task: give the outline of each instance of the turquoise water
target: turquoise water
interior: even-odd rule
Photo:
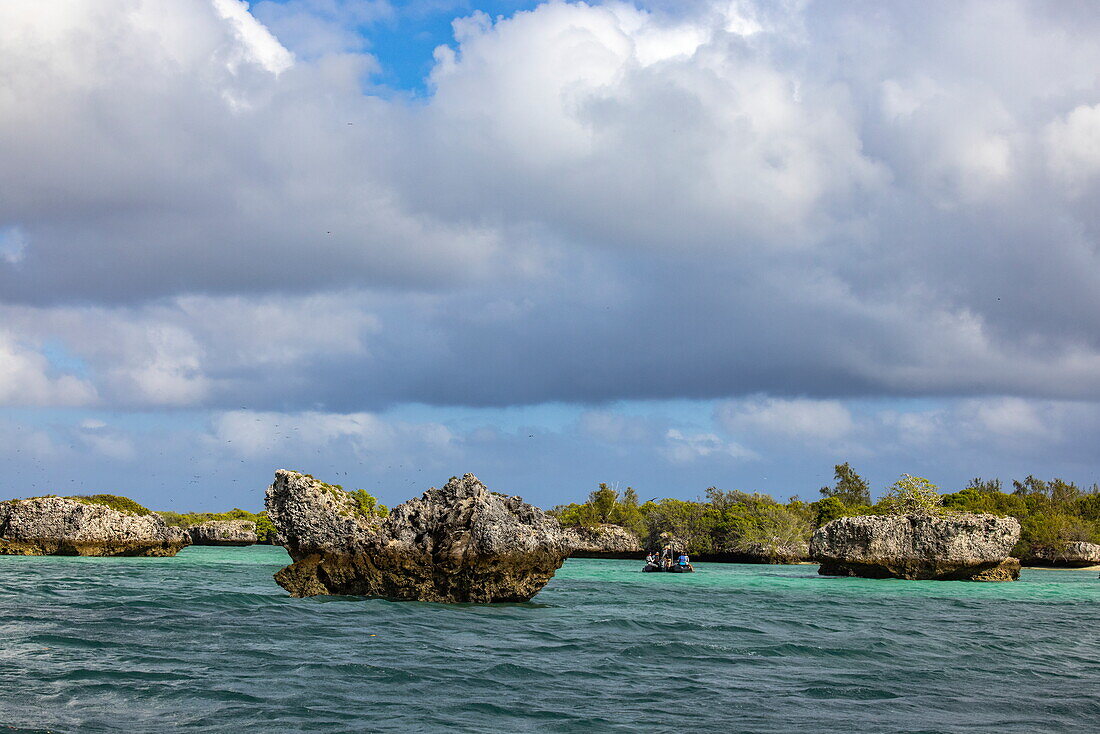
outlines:
[[[1094,571],[1026,570],[1018,583],[906,582],[818,577],[813,566],[700,565],[693,575],[641,574],[635,561],[570,560],[533,603],[501,606],[450,606],[341,598],[289,599],[270,577],[288,559],[281,548],[192,548],[171,559],[0,557],[0,720],[0,731],[116,732],[392,732],[1021,732],[1078,732],[1095,730],[1100,719],[1100,584]]]

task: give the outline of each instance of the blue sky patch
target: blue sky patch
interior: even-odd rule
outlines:
[[[306,14],[359,35],[363,42],[362,48],[377,58],[381,68],[374,81],[397,90],[420,94],[426,92],[426,79],[434,63],[433,54],[435,48],[453,42],[453,20],[481,11],[494,18],[533,8],[541,3],[532,1],[483,0],[479,1],[419,0],[389,3],[394,12],[367,12],[362,8],[370,3],[320,3],[309,0],[266,0],[253,5],[253,13],[268,26],[290,50],[299,55],[316,55],[317,49],[313,42],[305,43],[305,37],[281,32],[279,19],[289,17],[290,12]],[[296,15],[297,23],[301,24],[301,15]]]
[[[49,362],[52,368],[59,373],[72,375],[82,378],[90,377],[90,368],[86,361],[72,352],[63,342],[57,339],[49,339],[44,342],[41,348],[41,352]]]

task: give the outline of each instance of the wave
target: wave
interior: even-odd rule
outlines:
[[[111,559],[26,563],[0,557],[0,719],[10,732],[162,732],[166,727],[202,733],[254,729],[277,731],[681,732],[687,730],[850,731],[1080,731],[1100,713],[1091,694],[1100,644],[1090,630],[1100,586],[1073,572],[1027,571],[1020,585],[908,584],[853,579],[838,583],[797,570],[739,566],[672,579],[648,578],[631,561],[570,561],[533,604],[497,606],[401,603],[347,598],[290,599],[269,577],[283,560],[273,551],[245,549],[148,563],[115,564]]]

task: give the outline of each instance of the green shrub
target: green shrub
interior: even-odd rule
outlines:
[[[557,506],[549,512],[567,526],[594,527],[604,520],[627,527],[652,548],[663,534],[680,538],[692,553],[736,551],[754,543],[776,544],[806,537],[812,529],[838,518],[855,515],[907,513],[937,515],[949,512],[985,513],[1016,518],[1021,522],[1021,540],[1013,555],[1027,557],[1040,547],[1059,547],[1076,539],[1100,543],[1100,485],[1084,490],[1062,479],[1040,480],[1033,476],[1013,482],[1014,492],[1005,493],[999,480],[972,479],[963,490],[943,495],[928,479],[903,475],[877,504],[871,505],[867,484],[847,463],[835,465],[836,486],[822,489],[823,498],[810,504],[794,499],[784,506],[766,495],[708,488],[705,500],[654,499],[638,505],[637,495],[630,487],[620,496],[604,483],[584,502]]]
[[[216,512],[182,513],[171,511],[158,511],[157,513],[168,525],[185,528],[197,526],[209,521],[250,521],[255,523],[258,543],[269,543],[274,542],[277,532],[265,510],[255,514],[237,507],[227,512]]]
[[[588,502],[554,506],[548,513],[557,518],[562,525],[574,527],[594,528],[603,523],[617,524],[630,530],[641,538],[645,532],[645,518],[639,506],[637,494],[632,487],[627,487],[621,494],[606,483],[600,483],[598,489],[589,494]]]
[[[153,515],[152,511],[128,497],[109,494],[96,494],[94,495],[78,495],[70,498],[82,503],[89,504],[102,505],[126,514],[140,516]]]
[[[870,506],[872,502],[868,483],[846,463],[834,465],[834,476],[837,483],[832,487],[821,487],[820,492],[823,498],[834,498],[840,501],[844,506]]]
[[[888,513],[898,515],[940,515],[945,513],[942,496],[938,493],[938,487],[925,478],[903,474],[889,489],[878,505]]]
[[[168,525],[187,528],[199,525],[209,521],[236,521],[236,520],[257,522],[261,514],[254,513],[237,508],[224,512],[198,512],[180,513],[172,511],[157,511],[157,513]]]
[[[276,541],[277,531],[274,525],[268,516],[265,510],[255,516],[257,538],[259,543],[273,543]]]
[[[356,503],[360,515],[367,518],[383,518],[389,515],[389,509],[384,505],[379,503],[375,497],[363,489],[357,489],[349,493]]]
[[[753,517],[751,521],[745,524],[736,542],[736,547],[740,550],[748,550],[755,547],[763,548],[772,556],[780,555],[792,547],[796,547],[809,540],[811,533],[809,523],[798,513],[780,504],[764,508]]]
[[[589,503],[571,503],[567,505],[558,505],[552,508],[548,512],[559,520],[562,525],[572,527],[595,528],[599,523],[596,511]]]
[[[847,509],[843,502],[838,498],[834,496],[830,496],[813,503],[812,506],[815,510],[814,527],[820,527],[832,521],[841,517],[847,516]]]

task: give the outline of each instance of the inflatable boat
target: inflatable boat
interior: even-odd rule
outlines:
[[[668,568],[664,568],[657,564],[647,563],[642,570],[644,572],[659,572],[682,573],[690,573],[694,572],[693,566],[688,565],[686,566],[674,565]]]

